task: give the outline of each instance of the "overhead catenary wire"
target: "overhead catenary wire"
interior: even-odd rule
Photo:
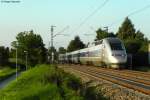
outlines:
[[[140,9],[133,12],[128,15],[128,17],[129,17],[136,14],[148,9],[149,7],[150,9],[150,4]]]
[[[93,16],[101,9],[107,4],[109,0],[105,0],[100,6],[97,7],[99,8],[97,8],[88,16],[81,22],[73,32],[75,32],[81,28],[89,19]]]
[[[61,34],[68,29],[69,29],[69,26],[66,26],[66,27],[57,33],[52,37],[54,37],[58,35],[70,36],[67,34]]]
[[[130,13],[126,16],[115,21],[109,25],[108,26],[108,27],[112,27],[113,26],[119,22],[126,17],[129,17],[141,12],[142,12],[148,9],[149,7],[150,9],[150,4],[148,5],[147,5],[140,9],[134,11]]]

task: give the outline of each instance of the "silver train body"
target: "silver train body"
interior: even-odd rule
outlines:
[[[105,38],[103,39],[92,43],[92,45],[87,48],[83,49],[82,49],[68,53],[64,54],[60,54],[59,57],[59,62],[62,63],[66,63],[83,64],[88,64],[98,66],[108,67],[117,69],[120,68],[124,68],[127,61],[127,56],[125,48],[122,42],[117,38]]]

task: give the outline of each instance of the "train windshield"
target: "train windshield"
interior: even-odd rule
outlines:
[[[123,46],[122,46],[121,42],[110,42],[110,46],[112,50],[124,50]]]

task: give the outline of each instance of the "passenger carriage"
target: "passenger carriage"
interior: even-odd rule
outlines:
[[[100,40],[92,43],[88,48],[86,48],[79,50],[68,53],[66,53],[65,57],[64,57],[67,63],[73,63],[78,64],[76,63],[85,64],[91,64],[97,66],[104,66],[114,68],[120,68],[124,67],[124,66],[127,61],[127,56],[125,48],[122,42],[117,38],[106,38],[101,40]]]

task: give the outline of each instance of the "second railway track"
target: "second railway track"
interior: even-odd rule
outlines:
[[[106,74],[110,74],[114,76],[126,79],[132,80],[140,83],[145,84],[150,86],[150,78],[149,80],[150,77],[147,77],[145,80],[145,77],[140,77],[140,75],[136,75],[129,73],[125,73],[124,71],[114,70],[110,70],[109,68],[109,70],[93,67],[92,68],[87,66],[86,68],[94,71],[96,70],[98,72]]]
[[[142,92],[142,93],[150,95],[150,80],[146,79],[143,79],[136,76],[135,78],[133,73],[132,75],[131,73],[131,77],[129,73],[128,74],[122,73],[124,71],[120,71],[120,74],[119,71],[113,70],[109,70],[101,68],[92,67],[84,66],[74,65],[70,65],[71,68],[82,73],[83,74],[85,74],[91,77],[99,79],[97,78],[99,78],[109,81],[113,82],[113,83],[121,85],[131,89],[133,89],[137,91]],[[137,72],[136,74],[138,74]]]

